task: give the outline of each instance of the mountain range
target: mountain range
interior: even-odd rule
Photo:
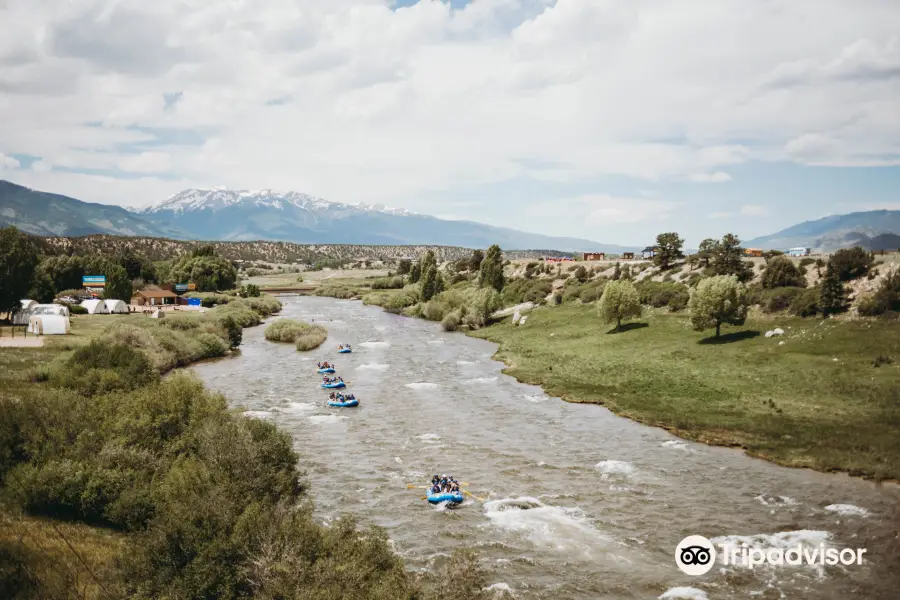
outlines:
[[[797,224],[770,235],[744,241],[743,246],[764,249],[772,248],[785,250],[792,247],[808,247],[817,252],[827,252],[846,247],[861,246],[870,250],[897,250],[900,245],[900,210],[877,210],[830,216]]]
[[[468,221],[452,221],[377,205],[337,203],[296,192],[230,190],[222,188],[185,190],[159,203],[141,209],[129,210],[117,206],[89,203],[65,196],[37,191],[0,179],[0,226],[12,225],[30,233],[43,236],[81,236],[95,234],[198,240],[245,242],[260,240],[291,242],[300,244],[431,245],[483,248],[495,243],[506,249],[550,249],[568,252],[589,251],[615,253],[640,249],[575,238],[547,236]],[[822,252],[858,245],[874,250],[900,248],[900,211],[878,210],[831,216],[798,224],[773,234],[744,241],[744,247],[782,250],[799,246]]]
[[[571,252],[580,251],[623,252],[637,249],[576,238],[547,236],[468,221],[452,221],[376,205],[355,205],[332,202],[295,192],[229,190],[220,188],[186,190],[158,204],[131,211],[119,207],[85,203],[65,196],[40,192],[0,180],[0,225],[14,225],[27,232],[47,236],[73,236],[100,233],[123,235],[163,236],[178,239],[232,241],[266,240],[313,244],[418,245],[422,244],[484,248],[495,243],[506,249],[551,249]]]

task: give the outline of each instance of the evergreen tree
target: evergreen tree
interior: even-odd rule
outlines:
[[[752,269],[750,265],[744,261],[744,252],[739,238],[731,233],[725,235],[721,241],[716,244],[713,250],[713,260],[712,264],[715,275],[733,275],[737,277],[740,282],[744,282],[752,278]]]
[[[104,298],[122,300],[130,303],[133,293],[132,281],[125,268],[117,264],[109,266],[106,272],[106,284],[104,288]]]
[[[762,287],[768,289],[779,287],[806,287],[806,280],[794,263],[789,258],[782,256],[775,256],[769,260],[762,277]]]
[[[468,264],[468,270],[472,273],[479,271],[480,268],[485,255],[483,251],[479,249],[475,249],[477,250],[473,250],[472,256],[470,258]]]
[[[494,244],[488,248],[487,252],[481,263],[479,273],[479,286],[483,287],[490,286],[499,292],[503,289],[505,282],[503,270],[503,262],[502,251],[498,245]]]
[[[844,288],[837,270],[829,263],[820,287],[819,308],[826,317],[832,314],[840,312],[844,309],[845,303]]]
[[[614,272],[612,276],[612,280],[617,281],[621,278],[621,267],[619,262],[616,262]]]
[[[20,300],[25,298],[32,285],[32,280],[39,260],[38,247],[31,238],[14,227],[0,228],[0,311],[14,314],[20,307]]]
[[[678,236],[676,232],[660,233],[656,239],[656,244],[657,250],[653,258],[653,263],[662,270],[668,270],[676,261],[685,258],[682,249],[685,240]]]

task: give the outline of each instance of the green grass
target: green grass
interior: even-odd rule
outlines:
[[[320,325],[313,325],[299,320],[289,319],[278,319],[270,324],[266,329],[264,334],[267,339],[274,342],[294,343],[299,351],[307,351],[318,347],[327,339],[328,333],[326,328]]]
[[[712,444],[743,447],[751,454],[790,466],[842,471],[879,479],[900,479],[900,332],[900,321],[860,321],[787,318],[748,323],[742,328],[723,328],[723,339],[710,344],[709,332],[693,332],[685,315],[650,310],[643,322],[648,325],[610,334],[591,306],[566,305],[533,311],[524,327],[512,327],[508,320],[471,334],[501,344],[496,357],[508,365],[505,372],[525,382],[542,385],[548,393],[572,402],[601,403],[620,415],[670,430],[686,438]],[[783,337],[764,338],[764,332],[778,325],[787,332]],[[875,368],[872,361],[879,355],[893,357],[895,362]]]

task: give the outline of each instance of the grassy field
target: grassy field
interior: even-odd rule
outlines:
[[[879,479],[900,479],[900,321],[793,319],[749,321],[743,328],[725,328],[720,341],[691,330],[686,315],[651,311],[643,321],[615,334],[597,318],[594,306],[568,305],[534,311],[524,327],[513,327],[508,320],[471,334],[501,344],[496,357],[508,364],[505,372],[525,382],[542,385],[548,393],[572,402],[599,403],[619,414],[653,426],[664,427],[683,437],[707,443],[745,448],[750,454],[790,466],[842,471]],[[785,329],[785,336],[765,338],[764,332],[777,326]],[[879,356],[891,357],[894,362],[875,367],[872,362]]]
[[[293,287],[308,287],[312,289],[319,285],[328,283],[332,280],[349,285],[358,285],[367,282],[366,277],[383,277],[389,272],[385,269],[343,269],[339,270],[326,269],[319,271],[305,271],[301,273],[277,273],[260,275],[243,279],[242,284],[254,284],[263,289]],[[298,283],[298,277],[302,277],[303,281]]]

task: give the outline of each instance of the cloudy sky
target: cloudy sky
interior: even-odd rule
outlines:
[[[900,2],[894,0],[565,0],[241,0],[0,0],[0,178],[90,201],[134,206],[157,202],[184,188],[206,186],[291,189],[338,201],[380,203],[434,215],[625,244],[641,244],[662,230],[677,230],[695,244],[703,237],[734,231],[746,239],[810,218],[872,208],[900,208]]]

